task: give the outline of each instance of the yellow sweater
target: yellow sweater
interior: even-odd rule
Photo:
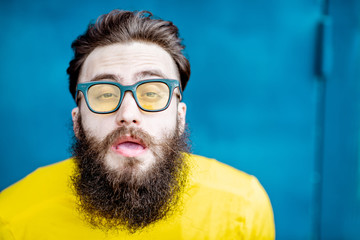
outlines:
[[[63,240],[80,239],[206,239],[275,239],[275,234],[273,213],[268,196],[256,178],[219,162],[215,160],[189,154],[188,160],[194,162],[192,170],[190,186],[184,197],[181,213],[172,216],[151,226],[139,233],[131,234],[124,232],[111,232],[105,233],[100,230],[91,228],[82,218],[76,207],[76,199],[70,187],[70,177],[73,172],[74,164],[72,158],[46,167],[40,168],[22,180],[6,189],[0,193],[0,239],[32,239],[40,240],[59,239]]]

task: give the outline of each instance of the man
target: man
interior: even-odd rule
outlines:
[[[189,153],[187,128],[185,123],[186,105],[182,100],[182,93],[190,76],[190,66],[182,51],[184,47],[179,39],[177,27],[170,22],[152,18],[149,12],[114,11],[100,17],[95,24],[90,24],[86,32],[73,42],[74,56],[67,71],[70,79],[70,91],[77,104],[72,113],[74,133],[73,158],[39,169],[16,184],[3,191],[0,196],[0,239],[274,239],[274,222],[270,201],[256,178],[213,160],[198,156]]]

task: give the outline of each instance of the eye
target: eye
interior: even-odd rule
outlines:
[[[151,98],[160,97],[160,95],[155,92],[146,92],[144,93],[140,96],[145,97]]]
[[[167,85],[161,82],[148,82],[139,86],[136,90],[137,97],[140,105],[144,108],[150,110],[159,109],[165,106],[169,97],[169,89]]]
[[[116,97],[113,93],[104,93],[100,95],[96,98],[101,99],[107,99],[111,98]]]

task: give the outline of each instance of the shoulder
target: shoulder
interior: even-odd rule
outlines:
[[[193,166],[191,190],[192,196],[198,200],[193,202],[194,207],[190,208],[192,212],[196,212],[198,208],[203,208],[205,212],[209,212],[208,209],[211,209],[212,221],[217,223],[218,225],[225,224],[227,229],[232,225],[234,232],[240,231],[239,234],[246,239],[274,239],[274,218],[270,200],[266,192],[256,177],[239,170],[213,159],[195,155],[189,155]]]
[[[73,161],[70,159],[47,166],[39,168],[18,182],[3,190],[0,194],[0,217],[4,219],[11,219],[28,211],[39,206],[44,206],[44,203],[67,194],[71,191],[69,187],[70,176],[73,170]]]
[[[262,188],[259,182],[255,176],[246,173],[214,159],[208,158],[202,156],[194,155],[190,155],[194,169],[194,174],[193,178],[195,182],[204,186],[211,188],[215,190],[229,192],[237,195],[239,194],[243,195],[244,193],[248,194],[256,190],[261,190]]]

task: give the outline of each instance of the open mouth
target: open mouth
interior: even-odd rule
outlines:
[[[119,154],[120,154],[126,157],[135,157],[140,155],[144,153],[147,149],[147,147],[140,140],[127,136],[128,137],[123,137],[112,146],[112,150]]]

